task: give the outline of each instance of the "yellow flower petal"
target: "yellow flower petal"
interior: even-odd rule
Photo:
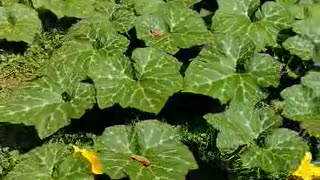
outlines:
[[[312,156],[310,152],[306,152],[306,154],[304,158],[301,162],[300,165],[296,171],[291,174],[295,176],[299,176],[301,177],[305,180],[312,180],[312,177],[315,177],[320,176],[320,168],[319,166],[315,166],[311,165],[311,162]]]
[[[79,153],[88,160],[91,164],[91,171],[95,174],[103,174],[102,168],[98,158],[95,153],[91,152],[87,150],[78,148],[79,147],[74,146],[73,149],[74,147],[74,153]]]
[[[313,176],[320,177],[320,166],[317,166],[311,165],[312,173]]]

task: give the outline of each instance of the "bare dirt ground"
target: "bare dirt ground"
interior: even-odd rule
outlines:
[[[9,100],[11,97],[12,99],[12,93],[21,83],[21,78],[1,78],[0,76],[0,96],[1,102],[3,102]]]

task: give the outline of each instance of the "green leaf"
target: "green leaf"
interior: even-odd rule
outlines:
[[[95,15],[91,17],[84,19],[72,27],[69,31],[66,37],[66,41],[72,41],[73,46],[73,42],[77,42],[79,46],[91,46],[92,50],[97,51],[104,56],[109,56],[118,55],[124,53],[127,49],[129,42],[125,37],[118,34],[112,24],[108,19],[108,18],[101,15]],[[76,50],[76,54],[82,54],[81,52],[82,50],[87,51],[88,48],[83,47],[83,48],[80,47],[76,49],[72,47],[74,53]],[[67,52],[62,52],[65,54],[70,54]],[[70,58],[72,55],[68,55],[68,58]],[[89,45],[85,45],[86,42]],[[67,43],[64,44],[67,45]],[[95,53],[97,52],[92,52]]]
[[[252,15],[258,8],[260,4],[259,0],[242,0],[238,1],[226,0],[218,0],[218,4],[220,9],[222,9],[227,13],[234,13],[238,15]]]
[[[36,11],[28,7],[21,4],[12,4],[12,5],[5,7],[0,7],[0,39],[5,39],[8,41],[23,41],[28,43],[32,43],[35,35],[41,32],[42,27],[41,22]]]
[[[287,129],[282,128],[274,130],[271,135],[265,137],[265,142],[263,147],[252,146],[241,155],[241,159],[244,167],[248,168],[252,168],[256,167],[260,168],[265,171],[272,173],[274,175],[279,174],[283,174],[290,175],[290,173],[296,169],[308,149],[307,145],[297,133]]]
[[[180,48],[188,48],[197,45],[201,45],[206,43],[210,41],[211,37],[211,33],[208,31],[204,22],[201,18],[198,13],[184,6],[182,2],[174,1],[173,2],[169,2],[159,6],[157,11],[151,14],[146,14],[136,18],[136,29],[138,38],[144,40],[148,46],[150,46],[164,50],[172,54],[176,53]],[[159,32],[157,37],[152,35],[152,31]]]
[[[147,14],[155,12],[162,6],[159,5],[162,5],[166,3],[162,0],[134,0],[134,6],[137,13],[139,15]]]
[[[291,5],[296,4],[298,0],[275,0],[279,3],[281,3],[287,5]]]
[[[227,111],[222,113],[205,115],[205,118],[212,126],[220,131],[217,138],[217,147],[222,151],[233,151],[241,145],[249,145],[254,144],[254,140],[258,138],[260,134],[275,127],[279,125],[280,121],[278,117],[272,113],[272,111],[266,108],[260,109],[256,109],[250,106],[245,103],[239,103],[237,104],[232,104]]]
[[[189,7],[195,4],[200,2],[202,0],[167,0],[167,2],[174,1],[178,1],[182,2],[185,6]]]
[[[19,3],[20,0],[0,0],[0,5],[3,6],[9,6],[13,4]]]
[[[162,5],[166,6],[166,2],[174,3],[179,4],[179,6],[182,6],[189,7],[201,1],[202,0],[168,0],[165,2],[166,1],[160,0],[134,0],[134,4],[135,10],[138,15],[148,14],[155,13],[160,10],[158,9],[163,7],[161,7]]]
[[[103,134],[95,140],[95,147],[100,153],[101,161],[104,165],[104,172],[109,175],[113,179],[119,179],[128,176],[133,180],[146,180],[161,179],[183,180],[188,172],[190,170],[199,168],[191,152],[180,142],[180,138],[176,129],[169,125],[155,120],[148,120],[135,124],[133,127],[131,126],[120,125],[106,128]],[[131,158],[132,155],[137,155],[142,156],[149,161],[150,165],[146,167],[141,163]]]
[[[257,48],[257,50],[261,50],[265,48],[265,46],[277,46],[277,37],[280,30],[290,28],[293,20],[293,18],[283,4],[268,1],[263,4],[259,10],[259,1],[255,0],[248,0],[238,1],[228,0],[218,1],[220,7],[215,13],[212,20],[212,25],[211,29],[217,33],[231,34],[235,34],[241,36],[245,36],[253,40]]]
[[[55,52],[52,57],[53,61],[58,65],[62,63],[67,67],[69,72],[82,73],[87,76],[90,64],[100,63],[97,61],[104,61],[104,58],[110,58],[113,56],[118,56],[123,54],[127,49],[129,42],[126,38],[118,34],[113,27],[113,25],[109,22],[108,18],[100,15],[96,15],[89,18],[84,19],[75,25],[70,29],[68,33],[65,37],[65,41],[64,45]]]
[[[303,19],[301,20],[296,20],[293,25],[293,31],[299,34],[308,36],[316,42],[319,43],[320,41],[320,26],[318,22],[318,20],[320,16],[319,9],[320,11],[320,4],[314,4],[307,6],[305,9],[305,15]]]
[[[67,17],[71,17],[82,18],[91,16],[94,12],[93,3],[96,1],[94,0],[44,0],[32,0],[33,4],[34,7],[38,9],[42,8],[47,9],[53,12],[58,18]]]
[[[97,90],[97,99],[100,108],[104,108],[109,107],[118,102],[123,107],[133,107],[145,111],[158,113],[164,105],[169,97],[180,90],[182,86],[182,78],[179,72],[179,68],[178,63],[175,58],[165,53],[152,48],[139,48],[133,51],[132,59],[134,60],[133,68],[128,58],[122,57],[107,58],[101,61],[91,64],[89,76],[93,79]]]
[[[285,89],[281,93],[282,98],[283,96],[284,102],[284,106],[282,114],[286,117],[295,120],[299,121],[314,122],[320,121],[320,87],[318,82],[319,76],[320,78],[319,72],[312,72],[301,79],[301,85],[295,85]]]
[[[75,157],[68,155],[70,156],[65,157],[62,162],[58,163],[55,170],[53,174],[53,179],[60,180],[93,180],[95,179],[93,175],[90,171],[91,170],[91,166],[89,162],[85,159],[80,157]]]
[[[279,82],[280,77],[279,68],[282,64],[274,59],[274,58],[267,54],[255,54],[248,62],[246,65],[246,69],[251,73],[253,78],[257,83],[259,86],[264,87],[271,87],[269,86],[277,87]]]
[[[128,31],[132,28],[134,27],[135,19],[135,15],[133,5],[129,3],[122,3],[116,4],[114,1],[96,0],[94,7],[97,12],[107,15],[109,20],[111,21],[115,29],[120,32],[124,33]]]
[[[320,17],[320,4],[310,4],[312,5],[302,6],[304,10],[304,16],[294,22],[293,27],[293,31],[299,34],[289,39],[285,42],[284,47],[288,49],[290,52],[299,56],[304,60],[309,60],[311,59],[316,62],[320,62],[320,26],[318,22],[318,21]]]
[[[301,121],[319,121],[320,119],[320,97],[314,92],[310,89],[302,86],[303,85],[294,85],[282,91],[281,94],[284,100],[284,106],[282,114],[286,117],[294,120]]]
[[[15,166],[3,180],[33,180],[37,179],[46,180],[59,180],[68,179],[72,180],[81,179],[89,179],[93,180],[93,176],[90,173],[90,164],[83,160],[74,158],[70,153],[65,145],[57,143],[44,144],[40,147],[36,147],[22,157],[20,163]]]
[[[306,129],[307,133],[312,136],[314,136],[318,138],[320,138],[320,130],[319,132],[320,126],[320,121],[311,121],[307,122],[302,122],[301,125],[303,129]]]
[[[307,75],[301,78],[301,84],[305,86],[314,90],[315,91],[320,91],[320,72],[310,71],[309,71]]]
[[[258,85],[265,87],[272,84],[276,84],[275,80],[278,79],[279,74],[274,72],[277,64],[271,61],[271,57],[267,57],[260,55],[254,55],[255,48],[252,41],[235,36],[217,36],[215,40],[216,43],[210,44],[206,49],[202,50],[199,56],[192,61],[185,73],[184,83],[184,87],[183,91],[206,95],[219,99],[223,104],[230,100],[237,102],[241,102],[254,103],[263,97],[263,94]],[[252,58],[247,66],[247,72],[238,72],[237,68],[242,64],[246,64],[250,58]],[[266,71],[262,65],[269,63]],[[262,76],[259,78],[254,76],[257,75]]]
[[[2,122],[17,123],[23,123],[27,125],[34,125],[38,131],[40,138],[44,138],[52,134],[69,123],[70,118],[80,118],[85,112],[85,110],[91,108],[94,102],[94,90],[92,85],[85,83],[81,83],[82,77],[76,74],[69,74],[67,69],[63,64],[60,66],[51,66],[46,73],[45,77],[27,85],[17,92],[16,100],[10,103],[6,103],[0,104],[0,118]]]
[[[308,60],[312,59],[315,55],[316,51],[314,42],[311,42],[313,41],[309,39],[299,35],[297,35],[287,39],[283,44],[283,47],[290,51],[290,53],[298,56],[303,60]]]

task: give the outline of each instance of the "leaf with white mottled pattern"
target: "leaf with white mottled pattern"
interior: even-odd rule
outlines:
[[[118,56],[123,54],[127,49],[129,42],[126,38],[118,34],[115,30],[112,24],[108,19],[108,18],[100,15],[96,15],[89,18],[84,19],[75,25],[71,28],[66,36],[64,45],[55,52],[52,57],[57,65],[58,64],[64,63],[71,71],[80,73],[79,72],[83,71],[86,76],[90,64],[99,63],[98,61],[104,61],[104,58],[110,58],[113,56]]]
[[[260,134],[280,124],[280,120],[277,116],[272,113],[272,111],[266,108],[262,109],[256,109],[247,104],[243,103],[239,103],[235,104],[232,104],[227,111],[221,113],[215,114],[209,114],[204,116],[210,124],[214,127],[220,131],[218,135],[217,142],[217,147],[222,151],[233,151],[241,145],[247,145],[254,144],[254,140],[258,138]]]
[[[320,130],[319,132],[320,126],[320,121],[305,121],[301,123],[301,127],[306,130],[309,135],[314,136],[317,138],[320,138]]]
[[[180,48],[188,48],[197,45],[201,45],[210,42],[211,37],[211,33],[207,29],[204,22],[196,11],[194,11],[184,6],[178,1],[174,1],[172,2],[168,2],[164,4],[159,6],[157,11],[151,14],[146,14],[136,18],[136,26],[137,34],[138,38],[144,40],[147,45],[164,50],[172,54],[176,53]],[[153,35],[152,31],[160,32],[155,35]]]
[[[313,39],[314,42],[319,43],[320,43],[320,26],[318,22],[319,22],[320,14],[320,4],[315,4],[317,3],[305,7],[305,17],[304,15],[303,19],[297,20],[294,22],[293,27],[293,31],[299,34],[308,36],[309,38]]]
[[[19,3],[20,0],[0,0],[0,5],[3,6],[9,6],[13,4]]]
[[[135,9],[138,15],[146,14],[156,12],[161,6],[159,5],[162,5],[166,3],[162,0],[134,0],[134,3]]]
[[[169,97],[180,90],[182,86],[182,78],[179,72],[179,65],[175,58],[163,52],[161,52],[153,48],[138,48],[133,53],[132,58],[134,62],[132,67],[130,60],[125,57],[121,57],[107,58],[103,61],[91,64],[89,76],[93,79],[97,90],[97,99],[100,108],[106,108],[118,103],[123,107],[133,107],[145,111],[158,113],[164,105]]]
[[[67,68],[63,64],[59,66],[51,66],[46,73],[45,77],[38,80],[23,87],[17,93],[15,101],[8,103],[0,104],[0,118],[2,122],[19,123],[23,123],[27,125],[34,125],[39,133],[40,138],[44,138],[52,134],[69,123],[70,118],[80,118],[85,112],[85,110],[91,108],[94,102],[94,90],[92,85],[80,82],[83,80],[81,76],[77,74],[69,74]]]
[[[301,160],[304,156],[308,148],[307,144],[303,140],[297,133],[287,129],[281,128],[283,129],[275,129],[272,133],[265,137],[265,142],[262,147],[254,146],[249,147],[242,155],[241,153],[241,159],[243,163],[243,167],[248,168],[253,168],[257,167],[261,169],[274,175],[279,174],[286,174],[288,175],[297,168]]]
[[[305,86],[314,90],[315,91],[320,91],[320,72],[313,71],[309,71],[307,75],[301,78],[301,84]]]
[[[4,177],[4,180],[65,180],[93,180],[94,178],[90,173],[90,164],[85,161],[85,159],[80,159],[74,158],[68,150],[67,146],[63,144],[56,143],[45,144],[32,150],[26,154],[22,156],[21,161],[10,171],[8,175]]]
[[[167,0],[167,2],[174,1],[180,1],[181,2],[188,7],[189,7],[197,3],[201,2],[201,0]]]
[[[59,18],[61,18],[65,16],[68,17],[73,17],[82,18],[91,16],[94,12],[93,4],[96,0],[32,0],[33,4],[34,7],[38,9],[38,8],[42,8],[47,9],[51,11]]]
[[[72,27],[69,31],[67,35],[66,41],[75,41],[81,44],[88,42],[94,50],[98,51],[104,56],[109,56],[116,55],[124,53],[127,49],[129,42],[126,38],[118,34],[113,26],[113,24],[109,21],[107,17],[100,15],[96,15],[89,18],[84,19]],[[81,51],[81,47],[80,49],[77,51]],[[86,47],[82,49],[87,49]],[[67,52],[63,54],[68,54]]]
[[[292,53],[297,55],[304,60],[309,60],[311,59],[316,62],[320,62],[320,26],[319,22],[320,14],[320,4],[315,3],[304,7],[304,16],[299,19],[294,21],[293,26],[293,31],[299,34],[289,39],[285,42],[284,47],[286,48]]]
[[[91,171],[91,166],[90,164],[85,158],[81,157],[76,157],[69,155],[63,159],[63,161],[58,164],[57,165],[55,170],[53,174],[53,179],[60,180],[93,180],[95,179],[92,172]]]
[[[301,80],[301,84],[292,86],[285,89],[281,92],[281,96],[283,97],[284,101],[284,106],[282,114],[286,117],[294,120],[303,121],[320,122],[320,88],[319,84],[320,74],[319,72],[312,72],[305,76]]]
[[[156,179],[161,180],[183,180],[188,172],[190,170],[199,168],[198,167],[192,154],[185,145],[180,142],[180,137],[175,129],[171,126],[156,120],[148,120],[146,121],[139,122],[133,126],[120,125],[106,128],[103,134],[95,140],[95,149],[100,152],[101,161],[104,166],[104,172],[114,179],[118,179],[128,176],[133,180],[152,180]],[[149,161],[149,166],[145,166],[140,162],[131,158],[132,155],[138,155],[144,158],[146,158],[145,161]]]
[[[275,0],[278,2],[283,4],[288,5],[296,4],[298,0]]]
[[[112,23],[117,31],[124,33],[128,32],[133,26],[134,28],[135,16],[134,9],[132,4],[130,3],[118,3],[118,4],[113,1],[100,0],[96,0],[94,7],[96,11],[102,14],[107,14],[108,18]]]
[[[5,7],[1,7],[0,5],[0,39],[5,39],[8,41],[23,41],[31,44],[36,34],[41,32],[42,27],[41,22],[36,11],[22,4],[12,4],[12,5]]]
[[[298,56],[303,60],[309,60],[313,58],[315,53],[315,45],[313,41],[309,39],[299,35],[295,35],[297,36],[290,37],[283,43],[283,47],[288,50],[291,51],[289,52]]]
[[[274,58],[267,54],[256,54],[251,58],[249,60],[247,64],[246,62],[246,67],[247,71],[251,73],[253,78],[257,83],[259,86],[264,87],[268,87],[270,86],[277,87],[279,82],[280,77],[279,68],[282,64],[274,59]]]
[[[241,102],[254,103],[263,97],[264,95],[260,89],[259,85],[262,87],[267,87],[271,85],[276,85],[279,75],[277,71],[281,65],[272,58],[271,57],[259,54],[254,54],[255,48],[252,41],[235,36],[217,36],[214,43],[210,45],[205,49],[201,51],[200,55],[192,61],[185,73],[184,84],[183,91],[201,94],[210,96],[214,98],[218,98],[223,104],[230,100],[237,102]],[[237,66],[240,64],[244,64],[245,68],[245,72],[237,73]]]
[[[277,37],[279,32],[283,29],[290,28],[293,20],[293,18],[283,4],[268,1],[263,4],[259,10],[259,0],[242,0],[238,1],[228,0],[222,0],[218,2],[219,8],[213,17],[212,27],[211,27],[213,31],[218,33],[233,34],[244,36],[253,40],[259,51],[265,48],[265,46],[277,46]]]

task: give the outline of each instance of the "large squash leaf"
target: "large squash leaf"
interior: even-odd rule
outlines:
[[[262,146],[264,147],[252,146],[241,155],[241,159],[245,168],[250,168],[257,167],[262,169],[275,175],[279,174],[284,174],[288,175],[298,167],[300,161],[304,156],[308,148],[307,144],[303,142],[302,138],[297,133],[287,129],[275,129],[269,136],[265,137],[265,144]]]
[[[167,0],[167,2],[174,1],[179,1],[183,2],[183,4],[187,6],[188,7],[189,7],[195,4],[200,2],[202,0]]]
[[[12,4],[12,5],[4,7],[0,7],[0,39],[5,39],[8,41],[23,41],[28,43],[32,43],[33,39],[36,34],[41,32],[42,27],[41,22],[36,11],[22,4]]]
[[[138,38],[144,40],[147,45],[164,50],[172,54],[176,53],[180,48],[188,48],[197,45],[201,45],[210,42],[211,33],[207,29],[204,22],[201,18],[198,13],[186,7],[183,2],[177,1],[171,1],[173,2],[159,3],[162,5],[158,5],[156,11],[150,14],[145,14],[141,16],[136,18],[136,26],[137,34]]]
[[[302,128],[306,130],[309,135],[314,136],[317,138],[320,138],[320,121],[305,121],[301,123]]]
[[[134,8],[132,3],[127,2],[123,2],[115,3],[115,1],[97,0],[95,1],[94,7],[96,11],[102,14],[107,15],[109,19],[113,24],[116,30],[120,32],[125,33],[129,31],[133,26],[134,28],[135,17],[135,13]]]
[[[94,179],[90,172],[90,164],[86,162],[85,158],[76,158],[71,155],[70,151],[68,152],[67,146],[59,143],[54,143],[50,144],[45,144],[32,150],[26,154],[22,156],[21,160],[7,176],[5,176],[4,180],[61,180],[92,180]]]
[[[241,145],[249,145],[254,144],[254,140],[258,138],[260,134],[277,126],[280,124],[280,120],[277,116],[272,113],[272,111],[266,108],[260,109],[256,109],[250,106],[243,103],[236,104],[232,104],[226,112],[215,114],[209,114],[205,116],[205,117],[211,125],[220,131],[218,135],[217,142],[217,147],[222,151],[233,151]]]
[[[34,125],[38,131],[40,138],[44,138],[52,134],[69,123],[70,118],[80,118],[85,112],[85,110],[91,108],[95,102],[93,86],[89,84],[80,82],[83,80],[80,75],[72,73],[67,73],[69,72],[65,65],[61,64],[60,66],[51,66],[44,77],[21,88],[17,93],[15,101],[8,103],[0,104],[0,119],[2,122],[17,123],[23,123],[27,125]]]
[[[284,101],[283,100],[284,105],[282,114],[286,117],[294,120],[301,121],[320,122],[320,88],[319,84],[320,74],[319,72],[312,72],[307,75],[301,79],[301,84],[292,86],[287,88],[281,92],[281,96],[283,97]]]
[[[118,56],[124,53],[127,49],[129,42],[126,38],[118,34],[115,30],[112,24],[108,19],[109,18],[99,15],[95,15],[91,17],[84,19],[72,27],[69,31],[65,38],[66,43],[57,51],[54,54],[52,58],[59,64],[64,63],[71,71],[78,72],[82,71],[87,74],[89,64],[98,61],[103,61],[104,58],[114,56]]]
[[[316,47],[314,42],[308,38],[303,36],[295,35],[297,36],[289,37],[283,44],[283,46],[293,54],[297,55],[298,56],[303,60],[309,60],[313,59],[316,55]]]
[[[34,8],[42,8],[47,9],[51,11],[59,18],[61,18],[65,16],[67,17],[71,17],[82,18],[91,16],[94,12],[93,3],[96,1],[94,0],[44,0],[32,0]]]
[[[217,33],[234,34],[244,36],[254,41],[255,45],[257,46],[257,50],[261,50],[265,48],[265,46],[277,46],[277,40],[278,34],[280,30],[290,28],[292,24],[293,18],[283,4],[280,3],[267,1],[260,7],[260,0],[243,0],[239,1],[229,0],[218,0],[219,8],[215,13],[212,20],[212,30]]]
[[[165,1],[161,0],[134,0],[134,4],[135,10],[139,16],[140,15],[147,14],[156,12],[158,10],[159,6],[165,4]]]
[[[20,0],[0,0],[0,5],[3,6],[9,6],[13,4],[19,3]]]
[[[232,104],[226,112],[215,114],[209,114],[205,116],[208,122],[214,127],[220,131],[217,138],[217,146],[222,152],[231,153],[241,146],[245,145],[240,154],[243,167],[246,168],[253,168],[257,167],[267,172],[275,174],[289,173],[295,169],[299,163],[301,158],[306,153],[307,146],[297,134],[287,129],[276,129],[281,123],[280,118],[274,114],[274,112],[266,107],[260,108],[255,108],[246,104],[239,103],[237,104]],[[263,144],[257,144],[258,139],[264,138]]]
[[[293,29],[297,34],[297,35],[289,38],[283,43],[284,47],[290,51],[291,53],[296,55],[300,57],[304,60],[309,60],[311,59],[316,62],[320,62],[320,26],[319,22],[320,14],[320,4],[313,4],[304,7],[305,13],[303,19],[296,20],[293,25]]]
[[[195,160],[192,154],[185,145],[179,142],[180,138],[177,131],[170,125],[154,120],[147,120],[136,124],[133,126],[120,125],[106,128],[103,134],[95,140],[95,149],[100,151],[101,162],[103,163],[105,173],[114,179],[119,179],[128,176],[132,180],[152,180],[156,179],[163,180],[183,180],[189,169],[190,170],[198,168]]]
[[[262,97],[263,94],[259,87],[276,86],[279,78],[279,73],[277,72],[280,66],[273,58],[267,55],[259,54],[254,54],[255,48],[252,41],[235,36],[216,36],[215,43],[210,44],[206,49],[202,50],[199,56],[192,61],[185,73],[184,83],[184,87],[183,91],[207,95],[218,99],[224,103],[230,100],[241,102],[253,103]],[[243,65],[244,65],[244,73],[236,69]]]
[[[104,108],[112,106],[113,104],[118,103],[123,107],[133,107],[145,111],[158,113],[164,105],[169,97],[180,90],[182,86],[182,77],[179,72],[179,65],[175,58],[163,52],[161,52],[153,48],[138,48],[133,53],[132,58],[134,62],[132,66],[128,58],[122,57],[107,58],[102,61],[99,61],[91,64],[89,75],[94,81],[97,91],[97,98],[100,108]]]

